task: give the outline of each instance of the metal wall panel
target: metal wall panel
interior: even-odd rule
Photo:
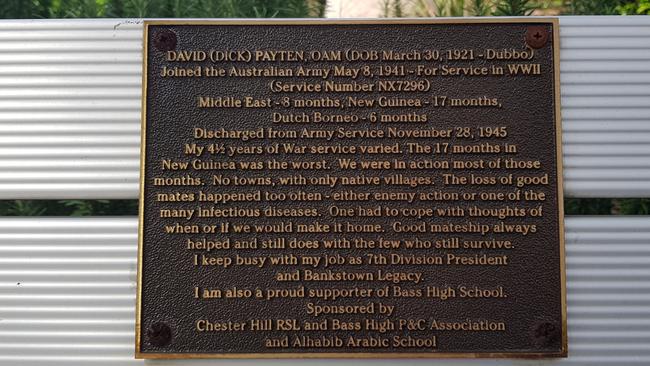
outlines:
[[[137,198],[138,192],[142,28],[141,20],[29,20],[25,21],[0,21],[0,199],[35,198]],[[561,17],[561,80],[566,195],[577,197],[629,197],[650,196],[650,17]]]
[[[134,320],[136,277],[137,218],[0,218],[0,365],[45,365],[88,366],[135,364],[143,365],[143,361],[134,359]],[[401,360],[400,364],[493,366],[500,365],[550,366],[571,365],[580,366],[609,365],[625,366],[650,364],[650,217],[571,217],[566,220],[569,344],[569,358],[550,360]],[[337,360],[244,360],[230,361],[204,360],[196,363],[216,365],[333,365]],[[359,365],[395,365],[395,360],[354,360]],[[194,365],[195,361],[172,361],[165,365]]]
[[[0,198],[8,199],[25,198],[137,198],[138,193],[141,78],[142,27],[140,20],[23,20],[19,21],[0,21]]]

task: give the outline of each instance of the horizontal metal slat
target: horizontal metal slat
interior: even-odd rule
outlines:
[[[133,359],[133,330],[135,299],[135,250],[137,246],[137,217],[121,218],[0,218],[0,253],[16,253],[21,255],[7,257],[0,255],[0,362],[14,365],[63,364],[70,366],[144,364],[141,360]],[[650,217],[568,217],[565,222],[566,234],[569,345],[569,358],[553,360],[436,360],[436,364],[454,366],[464,365],[481,366],[498,365],[539,366],[644,365],[650,362],[648,349],[650,318],[650,267],[630,265],[631,259],[650,264]],[[116,246],[130,248],[130,255],[103,262],[103,267],[96,266],[102,251]],[[327,365],[338,361],[316,360],[264,360],[263,364]],[[228,361],[209,360],[194,362],[175,360],[164,362],[171,365],[206,364],[232,364]],[[361,365],[394,364],[394,360],[354,360]],[[432,360],[408,360],[411,365],[430,365]],[[237,364],[259,365],[260,360],[239,360]],[[45,257],[58,258],[48,266],[38,259]],[[49,237],[55,241],[44,246],[34,247]],[[88,250],[70,250],[77,247],[87,247]]]
[[[31,198],[137,198],[139,149],[142,20],[104,20],[24,20],[0,22],[0,132],[0,178],[0,199]],[[650,17],[560,17],[562,114],[564,127],[565,195],[577,197],[605,196],[610,197],[650,196],[650,153],[645,146],[650,136]],[[96,179],[81,171],[98,171],[111,166],[115,167]],[[56,185],[47,184],[49,173]],[[91,146],[100,140],[102,145],[95,149]],[[104,180],[121,184],[101,184]]]
[[[650,29],[645,25],[627,25],[619,24],[616,26],[599,26],[587,24],[567,24],[567,17],[560,17],[561,21],[560,36],[561,34],[562,39],[567,38],[579,37],[582,38],[597,38],[604,37],[608,38],[619,37],[645,37],[650,36]]]
[[[562,49],[573,49],[577,50],[584,49],[629,49],[646,48],[650,47],[650,38],[639,36],[629,36],[621,37],[605,36],[603,37],[564,37],[561,42]]]

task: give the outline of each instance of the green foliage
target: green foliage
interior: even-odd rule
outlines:
[[[379,0],[382,5],[382,16],[387,17],[414,16],[419,17],[446,17],[469,16],[532,16],[534,11],[536,15],[612,15],[616,14],[627,15],[650,15],[650,0],[413,0],[409,1],[391,0]]]
[[[609,199],[578,199],[572,198],[565,200],[565,211],[567,215],[650,215],[650,198]]]
[[[17,200],[15,201],[0,201],[0,216],[83,216],[128,215],[132,216],[138,213],[138,200],[63,200],[59,201],[53,200]]]
[[[465,0],[416,0],[413,5],[413,14],[418,17],[461,17],[467,15],[479,15],[477,14],[473,14],[471,10],[466,9]],[[485,3],[485,0],[475,0],[471,2]]]
[[[89,216],[93,214],[96,210],[96,206],[103,205],[107,204],[110,201],[104,200],[91,201],[89,200],[65,200],[59,202],[65,207],[72,209],[70,216]]]
[[[20,19],[41,18],[45,18],[49,16],[49,11],[52,1],[40,0],[2,0],[0,7],[0,19]]]
[[[564,9],[564,14],[581,15],[611,15],[618,14],[617,9],[621,2],[620,0],[565,0]]]
[[[403,16],[402,5],[400,0],[395,0],[393,6],[394,16],[397,17],[401,17]]]
[[[4,216],[41,216],[46,210],[46,208],[39,204],[33,201],[25,200],[17,200],[13,201],[9,201],[4,205],[0,205],[0,213]]]
[[[536,8],[534,3],[530,0],[501,0],[497,5],[494,15],[501,16],[527,16],[531,15]]]
[[[650,15],[650,0],[638,0],[634,1],[629,1],[619,5],[616,8],[617,13],[624,15]]]
[[[404,8],[402,2],[399,0],[380,0],[381,12],[381,17],[401,17],[405,16],[404,13]]]
[[[650,198],[643,198],[641,199],[624,199],[620,200],[620,214],[627,215],[650,215]]]
[[[488,16],[492,14],[493,5],[491,1],[481,0],[471,0],[467,6],[466,10],[469,16]]]
[[[437,10],[437,16],[444,17],[460,17],[464,16],[465,4],[465,0],[453,0],[449,1],[445,0],[434,0],[435,5]]]
[[[612,211],[612,199],[584,199],[570,198],[565,200],[565,214],[570,215],[610,215]]]
[[[547,7],[547,4],[543,4],[530,0],[414,0],[410,6],[405,7],[402,1],[394,0],[382,0],[382,15],[386,17],[397,17],[406,16],[407,10],[409,14],[418,17],[450,17],[503,15],[506,16],[525,16],[529,15],[538,7],[542,5]]]
[[[131,17],[164,18],[269,18],[273,17],[298,18],[324,15],[326,4],[325,0],[157,0],[9,0],[4,0],[0,9],[0,18],[99,18],[106,17],[127,18]]]
[[[48,18],[98,18],[107,16],[106,11],[108,3],[108,0],[53,0],[50,6]]]
[[[17,200],[15,201],[0,201],[0,216],[114,216],[119,215],[134,216],[138,214],[138,200],[63,200],[59,201],[29,200]],[[628,215],[650,215],[650,199],[646,198],[640,199],[622,199],[618,200],[606,199],[585,199],[567,198],[565,202],[565,214],[570,215],[611,215],[615,210],[617,214]]]

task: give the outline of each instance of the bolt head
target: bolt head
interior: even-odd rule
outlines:
[[[543,26],[532,26],[527,29],[525,38],[527,43],[531,48],[538,49],[543,47],[547,44],[549,37],[549,32],[547,28]]]
[[[167,323],[163,322],[154,322],[147,330],[147,335],[148,341],[151,345],[159,347],[163,347],[167,345],[171,342],[172,337],[172,333],[171,329]]]
[[[175,33],[166,29],[155,34],[153,41],[154,46],[160,51],[164,52],[174,50],[177,45],[177,37]]]
[[[561,328],[556,324],[552,322],[543,322],[535,325],[532,330],[532,337],[535,344],[539,347],[545,347],[551,345],[559,340],[561,336]]]

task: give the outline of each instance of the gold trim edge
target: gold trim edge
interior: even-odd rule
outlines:
[[[558,17],[533,17],[523,18],[513,17],[511,18],[466,18],[456,19],[448,18],[442,19],[420,18],[398,19],[299,19],[295,20],[281,19],[274,20],[259,19],[171,20],[143,20],[143,37],[141,121],[141,131],[138,232],[137,285],[136,297],[135,342],[135,359],[256,359],[273,359],[322,358],[326,359],[343,358],[363,359],[394,358],[552,358],[568,358],[568,340],[566,275],[563,188],[563,174],[561,114],[559,22]],[[554,97],[555,111],[554,115],[556,134],[556,182],[558,193],[558,218],[560,250],[562,333],[562,349],[558,352],[444,352],[418,353],[374,353],[362,352],[356,353],[342,352],[320,353],[316,352],[276,353],[155,353],[141,352],[141,317],[143,237],[146,133],[147,70],[148,50],[148,25],[321,25],[354,24],[502,24],[505,23],[542,23],[551,24],[553,28]]]

